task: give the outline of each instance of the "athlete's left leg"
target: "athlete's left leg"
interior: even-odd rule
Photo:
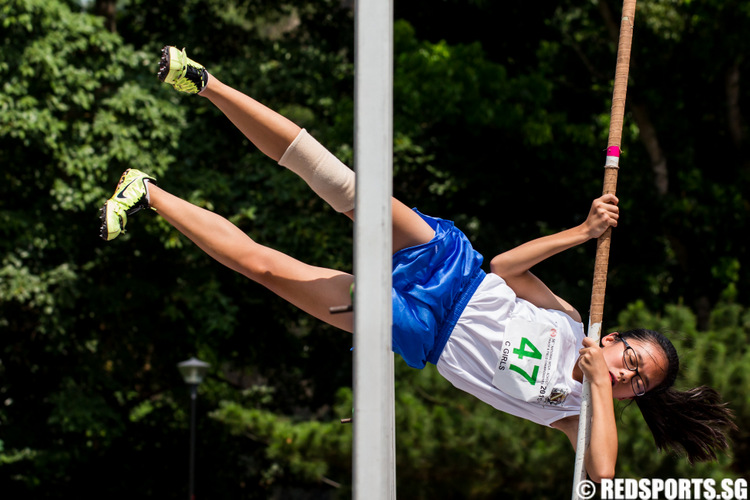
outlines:
[[[354,278],[349,274],[331,269],[308,265],[283,253],[260,244],[256,242],[229,221],[217,214],[194,205],[167,192],[154,184],[149,184],[150,206],[172,225],[191,240],[215,260],[255,281],[302,310],[327,323],[347,331],[352,332],[352,318],[350,314],[330,314],[330,307],[350,303],[350,288]]]

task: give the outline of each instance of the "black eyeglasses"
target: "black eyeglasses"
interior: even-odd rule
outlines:
[[[635,372],[635,374],[631,379],[631,386],[636,396],[643,396],[646,392],[645,384],[638,371],[638,364],[636,352],[634,350],[627,342],[624,338],[620,337],[625,346],[625,349],[623,353],[623,361],[626,368],[631,371]]]

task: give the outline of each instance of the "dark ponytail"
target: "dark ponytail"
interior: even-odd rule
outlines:
[[[675,390],[672,386],[675,381],[679,367],[679,359],[675,348],[665,336],[652,330],[638,329],[621,333],[620,337],[659,345],[665,354],[668,362],[667,372],[664,381],[658,386],[648,391],[644,396],[636,397],[635,401],[653,435],[658,449],[686,453],[689,462],[717,460],[717,452],[726,451],[729,445],[727,435],[729,431],[737,429],[732,412],[722,400],[718,392],[710,387],[703,386],[684,391]]]

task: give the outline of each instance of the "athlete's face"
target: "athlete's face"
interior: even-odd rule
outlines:
[[[659,386],[665,377],[668,364],[665,354],[660,346],[651,342],[645,342],[635,339],[628,339],[627,343],[630,347],[630,352],[626,353],[626,343],[619,339],[617,333],[612,333],[602,338],[602,353],[609,370],[612,383],[613,397],[621,400],[635,397],[640,389],[647,391]],[[635,367],[637,363],[637,372],[631,369]]]

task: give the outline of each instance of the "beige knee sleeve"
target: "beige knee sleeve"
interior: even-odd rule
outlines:
[[[354,208],[355,184],[355,173],[339,160],[303,129],[285,152],[278,163],[294,172],[302,178],[318,195],[338,212],[348,212]]]

